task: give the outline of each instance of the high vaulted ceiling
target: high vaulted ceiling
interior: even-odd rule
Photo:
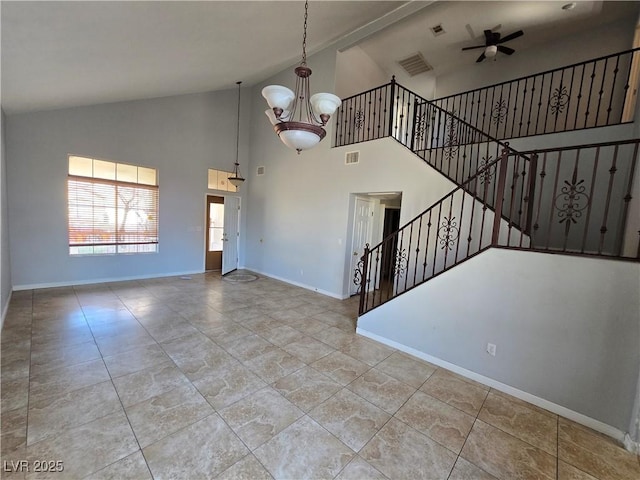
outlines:
[[[300,60],[304,4],[300,1],[179,1],[122,2],[110,1],[31,2],[3,0],[1,5],[2,107],[7,114],[233,88],[236,80],[252,86]],[[527,33],[508,45],[519,50],[629,15],[638,15],[638,2],[578,1],[573,10],[562,10],[561,6],[569,1],[496,1],[492,2],[424,1],[310,1],[307,49],[310,54],[339,40],[357,44],[382,68],[391,73],[402,74],[397,61],[419,51],[438,72],[474,62],[480,51],[460,52],[461,47],[482,44],[483,30],[499,26],[503,36],[521,28]],[[441,23],[446,34],[434,37],[428,28]]]

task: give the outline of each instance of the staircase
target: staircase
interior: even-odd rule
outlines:
[[[546,97],[553,100],[552,85],[563,93],[563,80],[571,73],[571,86],[578,82],[581,86],[573,107],[569,107],[570,100],[563,97],[565,117],[559,123],[560,108],[549,108],[544,115],[555,117],[553,131],[568,131],[568,112],[587,111],[583,124],[573,123],[572,128],[618,124],[629,120],[625,102],[629,88],[629,77],[622,83],[621,64],[631,68],[637,49],[494,86],[432,102],[401,86],[393,78],[390,83],[345,99],[337,114],[335,147],[387,137],[393,138],[457,185],[452,191],[374,246],[367,245],[353,278],[360,290],[360,316],[491,247],[617,258],[640,259],[640,243],[626,231],[634,174],[640,139],[569,147],[518,152],[507,143],[482,131],[487,114],[473,109],[487,104],[488,91],[515,91],[514,85],[525,85],[525,94],[509,97],[506,112],[512,112],[511,120],[504,120],[513,133],[517,113],[527,110],[529,118],[533,113],[532,92],[539,91],[549,76]],[[528,128],[524,134],[549,133],[545,119],[543,130]],[[597,105],[597,111],[589,124],[589,105]],[[539,124],[543,93],[539,92],[537,115]],[[467,98],[462,119],[458,114],[463,98]],[[604,115],[599,114],[603,99],[608,99]],[[504,137],[509,128],[492,130]],[[585,75],[589,79],[590,89],[583,88]],[[589,100],[585,107],[582,100],[586,95]],[[381,274],[392,271],[388,279]],[[383,256],[382,251],[396,253]],[[578,79],[577,69],[583,72]],[[599,90],[593,94],[594,84]],[[382,265],[383,258],[390,265]]]

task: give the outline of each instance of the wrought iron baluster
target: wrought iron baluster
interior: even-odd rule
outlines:
[[[604,85],[607,73],[608,57],[604,63],[602,75],[602,80],[599,92],[598,93],[598,101],[595,120],[594,126],[598,126],[600,122],[599,120],[599,116],[602,98],[604,91]]]
[[[554,186],[552,196],[551,198],[554,199],[557,197],[557,187],[559,179],[559,172],[561,163],[562,155],[562,151],[558,151],[558,157],[556,161],[556,169],[554,181]],[[553,221],[554,208],[553,205],[550,209],[548,223],[548,227],[546,244],[546,248],[548,251],[550,244]]]
[[[594,61],[593,64],[593,68],[592,72],[588,98],[586,107],[585,118],[583,127],[586,128],[588,124],[588,118],[590,113],[591,105],[591,96],[592,96],[594,80],[596,75],[595,73],[596,69],[596,63],[598,63]]]
[[[604,246],[605,237],[608,230],[607,226],[608,220],[608,216],[611,198],[611,194],[615,175],[617,171],[616,162],[617,162],[618,150],[619,145],[616,144],[614,148],[614,153],[611,167],[609,170],[609,181],[606,200],[605,205],[605,210],[603,215],[602,226],[600,230],[600,242],[598,250],[598,254],[601,254]]]
[[[600,152],[600,147],[597,147],[596,150],[592,175],[590,188],[589,199],[594,199],[594,189],[596,185],[596,179],[598,172],[598,168]],[[591,215],[591,205],[587,211],[584,228],[581,249],[580,248],[581,253],[584,253],[586,245]]]
[[[573,91],[574,78],[575,72],[575,66],[572,68],[570,84],[569,83],[570,87],[568,94],[567,107],[567,111],[565,116],[565,120],[563,128],[564,131],[568,130],[567,129],[567,124],[571,108],[571,103]],[[579,104],[578,106],[575,108],[579,108]]]
[[[620,56],[618,55],[616,59],[615,67],[613,73],[614,73],[613,78],[611,85],[611,94],[609,100],[609,104],[607,110],[607,115],[605,125],[610,125],[609,121],[612,109],[613,100],[614,96],[614,93],[616,89],[616,83],[617,75],[619,71],[619,66]],[[604,84],[604,79],[603,82]]]
[[[540,110],[541,110],[542,102],[542,98],[544,90],[545,75],[542,75],[541,80],[540,92],[539,96],[538,105],[537,103],[538,108],[536,116],[536,124],[534,132],[534,134],[539,134],[538,128],[539,124]],[[544,134],[544,129],[543,132]]]
[[[580,83],[579,92],[577,97],[577,101],[576,112],[574,122],[574,129],[578,129],[578,118],[583,96],[582,93],[585,75],[586,64],[582,64],[582,73],[580,76]],[[588,105],[586,106],[587,110],[588,110]]]
[[[414,285],[416,284],[418,263],[420,251],[420,244],[422,236],[422,225],[424,214],[419,216],[419,220],[417,242],[415,253],[414,269],[413,284]]]
[[[425,250],[424,256],[423,271],[423,281],[425,281],[427,277],[426,271],[427,269],[429,249],[429,242],[431,234],[432,218],[432,214],[433,208],[429,208],[429,216],[427,226],[427,230]]]
[[[586,203],[583,207],[581,203],[583,200],[585,187],[583,186],[584,180],[578,180],[577,175],[581,150],[579,148],[576,152],[571,182],[564,180],[565,186],[561,188],[561,194],[557,197],[562,199],[562,205],[557,204],[558,199],[554,197],[554,204],[559,211],[560,223],[565,223],[565,228],[562,251],[567,251],[567,246],[571,225],[577,223],[582,214],[582,210],[590,206],[589,198],[586,198]]]

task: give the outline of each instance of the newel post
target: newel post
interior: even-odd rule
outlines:
[[[367,243],[364,248],[364,252],[361,258],[362,266],[360,290],[359,309],[359,316],[364,313],[365,302],[365,298],[367,287],[367,283],[369,256],[370,252],[369,248],[369,244]]]
[[[495,246],[498,245],[502,215],[503,203],[505,192],[505,188],[508,164],[509,152],[508,143],[505,143],[505,148],[502,149],[499,167],[498,180],[496,194],[494,220],[491,245]]]
[[[395,104],[396,84],[395,75],[393,75],[390,84],[390,100],[389,119],[388,132],[388,136],[393,137],[393,133],[395,114],[394,116],[395,108]]]

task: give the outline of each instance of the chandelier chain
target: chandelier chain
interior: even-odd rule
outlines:
[[[235,82],[238,86],[238,98],[237,113],[236,146],[236,159],[235,163],[236,167],[236,176],[238,176],[238,168],[239,162],[238,164],[239,154],[239,140],[240,118],[240,105],[241,85],[241,81]]]
[[[302,56],[302,60],[301,64],[305,66],[306,66],[306,46],[307,30],[308,8],[308,0],[306,0],[305,3],[304,27],[303,30],[303,39],[302,48],[303,52]]]

